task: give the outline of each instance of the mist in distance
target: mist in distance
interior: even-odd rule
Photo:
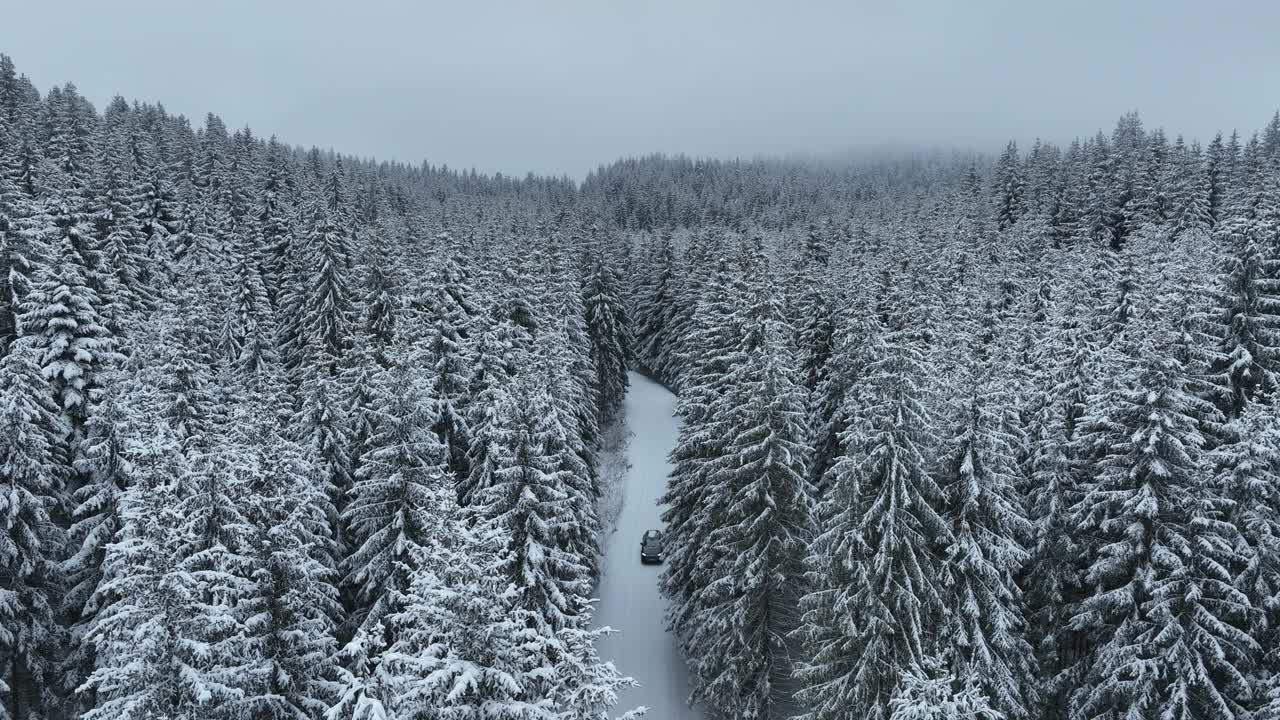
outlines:
[[[1138,109],[1147,125],[1208,142],[1216,130],[1251,129],[1266,123],[1280,98],[1280,45],[1274,37],[1280,6],[1265,2],[1235,2],[1224,8],[1189,2],[891,2],[522,2],[252,2],[182,3],[77,1],[58,3],[10,3],[3,10],[0,46],[42,91],[70,80],[101,109],[113,95],[162,103],[200,125],[205,112],[219,113],[227,125],[364,157],[439,164],[519,176],[529,172],[580,178],[619,157],[659,152],[721,157],[834,153],[888,147],[993,151],[1010,139],[1066,142],[1088,128],[1110,130],[1119,114]]]

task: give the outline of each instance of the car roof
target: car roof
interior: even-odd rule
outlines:
[[[660,536],[661,532],[655,529],[652,529],[645,531],[644,536],[647,537],[653,537]]]

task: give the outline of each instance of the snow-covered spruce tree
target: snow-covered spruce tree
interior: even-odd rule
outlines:
[[[512,604],[516,592],[499,566],[498,552],[509,540],[484,522],[473,528],[451,517],[454,526],[446,543],[420,550],[406,608],[386,620],[397,628],[395,642],[383,651],[375,638],[357,636],[356,641],[373,649],[360,648],[356,671],[348,673],[342,698],[330,718],[414,718],[438,714],[443,717],[491,717],[501,720],[551,720],[556,717],[550,698],[540,693],[552,675],[542,661],[529,662],[528,648],[542,645],[523,621],[523,613]]]
[[[469,474],[458,478],[457,492],[459,504],[465,506],[473,504],[476,496],[494,483],[494,474],[499,462],[498,457],[506,441],[502,415],[508,401],[513,369],[509,361],[510,345],[502,340],[496,328],[487,327],[479,330],[472,369],[468,384],[468,404],[466,420],[470,435],[470,445],[468,453]]]
[[[276,341],[278,330],[275,311],[272,306],[255,258],[246,243],[238,249],[235,271],[234,306],[231,310],[233,354],[227,359],[236,367],[240,379],[246,386],[268,391],[264,384],[275,372],[274,367],[281,363]]]
[[[604,424],[612,421],[621,410],[628,384],[627,370],[631,355],[630,329],[624,306],[618,293],[619,282],[611,266],[601,257],[596,257],[593,269],[583,288],[583,303],[585,310],[586,326],[591,348],[591,355],[596,372],[596,380],[593,388],[599,408],[599,421]]]
[[[288,175],[286,154],[283,145],[273,136],[266,146],[260,189],[257,195],[257,203],[252,212],[255,226],[259,234],[258,254],[262,276],[273,301],[277,300],[282,289],[291,279],[291,261],[296,257],[294,245],[297,240],[293,230],[288,195],[288,183],[293,179]]]
[[[215,393],[211,369],[213,364],[208,336],[194,308],[188,304],[183,310],[167,306],[160,315],[154,338],[134,348],[134,356],[142,353],[162,368],[155,381],[161,392],[158,409],[187,453],[194,453],[208,447],[213,442],[213,431],[220,409]]]
[[[860,386],[866,368],[873,359],[867,350],[875,345],[866,340],[872,330],[863,306],[855,304],[837,319],[832,338],[832,351],[820,373],[819,383],[810,394],[808,426],[810,432],[808,443],[812,450],[809,481],[815,500],[821,500],[825,493],[829,472],[841,454],[841,436],[855,419],[844,414],[847,409],[857,406],[846,402],[847,395]]]
[[[971,369],[970,390],[955,401],[953,427],[937,478],[945,494],[942,516],[950,525],[951,538],[944,575],[945,596],[948,607],[946,626],[939,640],[956,677],[972,678],[999,712],[1010,719],[1034,716],[1036,708],[1036,665],[1033,650],[1025,638],[1026,623],[1022,593],[1015,580],[1029,556],[1023,545],[1032,532],[1016,488],[1018,471],[1015,441],[1003,426],[1002,409],[1011,402],[1008,393],[997,390],[995,381],[977,368]]]
[[[82,256],[76,248],[77,239],[85,230],[76,213],[67,208],[63,199],[54,205],[60,210],[52,215],[53,226],[49,231],[51,239],[47,262],[37,270],[31,290],[24,299],[18,321],[19,334],[31,338],[31,348],[38,353],[36,361],[49,381],[54,397],[73,428],[81,428],[87,416],[91,390],[97,385],[96,374],[117,360],[115,341],[98,311],[101,300],[86,281]]]
[[[591,620],[592,608],[588,600],[579,598],[577,614],[581,622],[564,628],[557,635],[558,651],[555,686],[551,694],[553,707],[558,708],[558,716],[563,720],[616,720],[635,720],[648,712],[643,706],[628,710],[615,717],[612,711],[617,704],[619,691],[625,688],[640,685],[635,680],[620,673],[611,661],[601,660],[595,646],[597,639],[607,634],[611,630],[593,627]]]
[[[652,241],[645,248],[646,257],[642,276],[638,281],[633,311],[635,354],[636,361],[649,373],[657,376],[663,364],[663,356],[668,350],[671,339],[671,329],[667,324],[672,302],[675,267],[675,254],[672,234],[669,229],[647,237]]]
[[[10,178],[4,157],[0,156],[0,341],[6,347],[17,335],[16,315],[20,312],[21,299],[29,286],[29,279],[36,250],[32,242],[32,233],[23,231],[22,220],[29,211],[31,202]]]
[[[700,554],[710,564],[700,569],[699,583],[692,591],[693,617],[685,629],[684,648],[695,674],[692,698],[736,717],[759,719],[775,717],[782,699],[779,684],[791,675],[786,635],[795,628],[808,516],[806,481],[808,457],[803,392],[792,376],[791,357],[785,348],[790,331],[782,320],[780,304],[771,281],[760,283],[742,321],[746,331],[727,378],[727,392],[712,409],[725,441],[720,454],[706,461],[706,484],[701,509],[710,528]]]
[[[1010,142],[997,162],[992,175],[992,203],[994,207],[994,213],[998,229],[1005,230],[1020,219],[1023,211],[1024,177],[1016,142]]]
[[[595,468],[593,452],[583,442],[574,401],[575,388],[570,377],[571,362],[567,356],[571,351],[564,339],[566,335],[554,328],[545,328],[540,341],[540,356],[534,371],[546,389],[542,409],[545,424],[544,449],[552,473],[568,495],[567,505],[573,515],[572,520],[559,524],[558,545],[580,560],[590,578],[599,577],[601,523],[598,512],[600,490]]]
[[[1230,248],[1210,332],[1220,338],[1220,358],[1215,367],[1215,379],[1222,392],[1220,405],[1230,418],[1240,415],[1247,404],[1259,395],[1280,390],[1280,248],[1280,241],[1265,208],[1243,211],[1222,222],[1216,232],[1223,244]],[[1280,214],[1280,206],[1272,214]],[[1265,196],[1258,201],[1265,204]]]
[[[698,588],[706,586],[709,566],[700,555],[706,549],[705,540],[713,526],[705,510],[708,463],[722,454],[727,437],[714,410],[724,389],[733,354],[741,339],[737,310],[743,291],[728,262],[722,259],[717,264],[698,302],[688,347],[690,351],[682,362],[685,367],[676,411],[682,421],[677,442],[670,455],[673,466],[661,503],[668,506],[661,517],[666,528],[665,549],[665,566],[660,579],[662,591],[670,601],[667,620],[671,628],[682,634],[691,627],[691,616],[696,609],[692,599]]]
[[[802,600],[803,620],[798,632],[808,651],[795,673],[802,686],[796,697],[808,708],[805,718],[824,720],[849,717],[888,718],[891,700],[902,674],[930,653],[946,609],[943,585],[943,552],[951,539],[946,520],[938,514],[943,494],[931,475],[928,455],[933,433],[920,384],[926,376],[920,354],[901,333],[872,334],[875,359],[868,368],[864,388],[850,396],[862,404],[847,411],[862,418],[841,437],[844,454],[832,469],[832,480],[821,509],[820,534],[809,549],[810,593]]]
[[[540,350],[543,360],[551,363],[549,373],[557,379],[551,396],[581,469],[581,493],[590,497],[593,513],[601,493],[596,453],[601,439],[601,421],[593,389],[596,376],[595,364],[585,318],[586,312],[582,300],[581,284],[567,252],[551,253],[548,273],[554,279],[547,287],[548,296],[543,301],[547,306],[559,309],[553,312],[558,321],[549,323]]]
[[[451,289],[451,279],[457,275],[456,264],[445,261],[428,276],[427,283],[413,302],[423,336],[415,343],[413,361],[433,370],[431,394],[437,404],[437,424],[433,429],[447,448],[450,470],[455,478],[466,478],[470,471],[469,452],[471,448],[470,430],[465,413],[468,400],[468,383],[471,376],[470,360],[464,345],[464,337],[468,329],[469,317],[464,307]]]
[[[345,207],[345,194],[340,168],[332,172],[324,188],[311,199],[306,214],[307,234],[299,249],[299,270],[281,300],[286,320],[286,360],[291,371],[298,380],[310,372],[336,373],[338,361],[349,347],[355,333],[357,320],[351,274],[351,237]]]
[[[566,480],[552,452],[564,442],[552,434],[559,429],[548,421],[549,400],[545,388],[535,387],[531,378],[519,378],[499,413],[502,431],[491,485],[478,491],[472,502],[483,521],[497,524],[509,535],[508,545],[501,554],[502,569],[517,592],[516,605],[532,614],[530,621],[546,636],[577,621],[578,599],[588,596],[591,578],[584,563],[564,542],[576,518]]]
[[[340,552],[349,551],[351,539],[342,514],[350,498],[355,461],[350,455],[351,440],[347,417],[341,401],[341,392],[336,382],[328,378],[315,378],[304,390],[301,409],[293,419],[290,430],[291,438],[303,446],[317,465],[317,482],[324,488],[327,497],[326,506],[331,526],[331,535],[337,543]]]
[[[233,716],[320,720],[336,695],[336,658],[335,623],[341,612],[335,583],[337,579],[323,488],[315,482],[316,468],[299,445],[281,436],[265,409],[249,407],[237,417],[238,446],[245,451],[242,470],[248,474],[249,492],[247,515],[253,537],[249,539],[253,561],[251,584],[237,609],[242,616],[250,662],[245,669],[244,696],[234,705]]]
[[[536,336],[542,319],[532,301],[534,294],[534,283],[524,262],[516,264],[513,258],[502,258],[511,265],[505,265],[491,278],[498,285],[489,307],[491,324],[506,354],[506,360],[513,370],[524,367],[523,361],[532,355]]]
[[[1031,455],[1028,461],[1030,477],[1026,502],[1031,528],[1028,540],[1028,555],[1021,581],[1027,608],[1028,638],[1034,646],[1039,667],[1038,679],[1041,715],[1047,718],[1061,718],[1066,712],[1065,698],[1073,688],[1077,656],[1081,649],[1077,632],[1074,637],[1068,626],[1071,610],[1083,589],[1081,567],[1083,560],[1072,511],[1080,496],[1079,472],[1072,450],[1072,439],[1067,433],[1055,405],[1047,404],[1039,411],[1031,438]]]
[[[686,375],[690,372],[695,351],[697,309],[703,294],[720,266],[727,263],[716,254],[722,251],[718,244],[725,240],[723,232],[713,236],[711,231],[692,237],[682,256],[682,270],[675,284],[672,297],[664,322],[669,334],[669,346],[659,360],[658,377],[679,392],[683,392]]]
[[[1227,517],[1238,533],[1237,562],[1232,567],[1235,587],[1248,598],[1255,611],[1251,633],[1254,639],[1267,653],[1264,664],[1256,676],[1264,679],[1280,671],[1280,654],[1277,650],[1280,636],[1280,424],[1269,401],[1260,397],[1258,402],[1251,403],[1240,417],[1227,425],[1225,435],[1228,440],[1213,451],[1210,461],[1217,474],[1216,486],[1231,502]],[[1263,687],[1255,697],[1261,699]]]
[[[1084,531],[1098,534],[1099,542],[1086,576],[1092,591],[1081,603],[1071,625],[1089,631],[1093,648],[1088,670],[1071,698],[1073,718],[1112,718],[1133,716],[1243,718],[1249,691],[1245,677],[1259,650],[1246,631],[1252,610],[1248,598],[1233,587],[1229,569],[1235,562],[1237,531],[1225,521],[1226,499],[1204,473],[1200,417],[1215,412],[1211,405],[1187,392],[1187,372],[1167,345],[1145,342],[1143,357],[1131,361],[1132,370],[1114,404],[1109,422],[1119,429],[1098,468],[1098,475],[1079,505]]]
[[[388,615],[403,608],[415,561],[415,548],[430,546],[448,515],[452,500],[445,448],[431,429],[435,419],[430,413],[435,406],[423,386],[404,371],[387,371],[394,374],[384,377],[383,382],[394,383],[394,393],[386,389],[384,404],[378,411],[374,432],[351,489],[342,519],[351,537],[351,547],[343,565],[346,584],[358,589],[358,606],[350,618],[352,627],[367,631]]]
[[[937,656],[929,656],[924,659],[920,665],[910,668],[902,675],[898,689],[890,702],[890,720],[1002,720],[1003,714],[993,708],[973,676],[955,676],[946,670],[946,664]]]
[[[180,567],[179,546],[186,540],[186,530],[180,501],[187,481],[188,463],[175,434],[164,421],[153,421],[147,431],[130,442],[124,453],[135,469],[134,482],[121,498],[122,529],[107,550],[100,592],[112,600],[99,614],[87,638],[95,645],[98,665],[80,692],[92,692],[97,703],[83,717],[87,720],[122,720],[143,717],[194,719],[209,715],[209,709],[238,696],[222,674],[210,672],[199,596],[204,586],[200,578]]]
[[[128,180],[127,174],[137,169],[130,167],[131,160],[123,130],[117,136],[104,138],[99,149],[89,202],[91,229],[99,252],[101,289],[97,289],[100,294],[111,296],[113,307],[103,309],[103,314],[113,319],[113,329],[122,323],[121,314],[141,309],[147,290],[142,280],[145,243],[138,217],[142,199]],[[116,98],[122,104],[124,99]]]
[[[825,268],[806,266],[797,279],[805,290],[794,311],[795,343],[799,351],[797,356],[802,386],[811,395],[823,384],[825,370],[829,368],[831,356],[834,350],[836,318],[829,296],[830,290],[825,278]]]
[[[386,351],[396,340],[397,324],[400,319],[400,294],[394,274],[383,264],[388,253],[387,247],[376,236],[371,242],[369,261],[362,267],[363,283],[363,316],[361,320],[361,327],[377,358],[383,365],[387,364]]]
[[[134,436],[142,430],[140,422],[142,416],[129,397],[138,390],[130,385],[148,379],[140,367],[126,366],[122,371],[134,374],[132,380],[126,380],[119,371],[103,377],[106,390],[95,401],[74,461],[74,468],[86,481],[72,495],[73,512],[69,535],[69,554],[62,565],[68,585],[60,606],[72,625],[73,641],[64,671],[71,692],[89,676],[95,665],[93,645],[84,640],[85,633],[93,627],[97,614],[112,599],[99,591],[108,545],[114,540],[122,525],[120,506],[123,494],[132,483],[133,469],[126,452]],[[85,709],[93,707],[91,693]]]
[[[20,339],[0,362],[0,596],[0,685],[4,686],[0,715],[10,720],[24,720],[56,716],[62,698],[58,664],[66,642],[58,614],[61,596],[66,590],[59,564],[65,541],[62,530],[50,514],[65,504],[64,492],[67,477],[66,426],[37,363],[39,351]]]
[[[251,657],[247,642],[243,604],[252,594],[255,563],[252,544],[253,527],[247,515],[252,506],[251,475],[243,465],[243,455],[240,447],[219,438],[218,442],[192,453],[176,505],[182,523],[180,539],[176,546],[176,571],[189,575],[195,580],[192,597],[192,634],[186,636],[193,644],[201,668],[212,683],[218,684],[225,695],[217,704],[231,706],[245,696],[249,681]]]
[[[359,469],[362,460],[370,448],[370,442],[375,432],[377,417],[385,399],[384,367],[380,364],[367,344],[358,341],[357,346],[345,356],[340,377],[335,387],[340,393],[341,436],[347,444],[345,452],[349,469],[347,474],[352,477]],[[336,493],[337,502],[335,506],[339,511],[345,504],[349,483]],[[396,356],[394,365],[404,368],[407,364]],[[385,358],[391,360],[393,355],[401,355],[396,348]],[[414,359],[410,358],[407,367],[413,367]]]

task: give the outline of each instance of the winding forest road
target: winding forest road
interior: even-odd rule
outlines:
[[[641,705],[650,708],[646,717],[655,720],[704,720],[703,712],[686,704],[689,691],[687,670],[674,636],[664,631],[666,602],[658,590],[659,565],[641,565],[639,557],[641,536],[646,529],[662,528],[658,498],[663,494],[670,467],[667,457],[677,440],[678,422],[674,415],[675,396],[654,381],[632,372],[625,404],[626,423],[633,434],[628,451],[629,468],[626,479],[623,508],[615,531],[606,541],[603,577],[598,588],[597,624],[618,630],[598,643],[601,658],[613,661],[620,671],[635,678],[642,686],[624,691],[615,712],[620,713]]]

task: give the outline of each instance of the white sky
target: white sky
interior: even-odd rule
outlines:
[[[888,144],[993,149],[1013,137],[1024,143],[1037,136],[1059,141],[1110,129],[1121,112],[1138,108],[1147,125],[1207,140],[1216,129],[1258,130],[1280,105],[1280,3],[1117,0],[1038,1],[754,0],[453,0],[449,2],[292,0],[50,1],[0,0],[0,48],[42,89],[71,80],[101,109],[113,94],[157,102],[198,122],[211,110],[233,128],[248,125],[260,135],[362,155],[510,173],[566,173],[576,178],[618,157],[658,151],[720,156],[829,151]]]

